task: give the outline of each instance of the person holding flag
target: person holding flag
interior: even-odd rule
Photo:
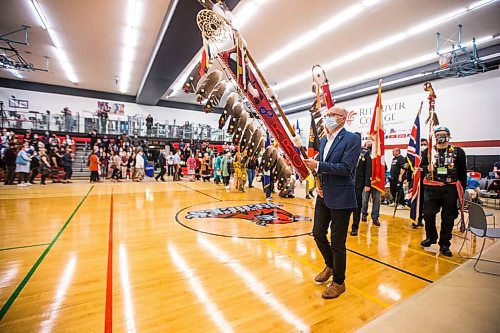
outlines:
[[[411,130],[409,143],[407,150],[407,162],[411,171],[411,179],[409,183],[410,209],[410,218],[413,222],[412,225],[415,229],[419,226],[423,226],[421,219],[422,202],[421,199],[422,198],[421,191],[422,191],[421,172],[420,166],[421,162],[420,130],[420,116],[422,105],[421,105]],[[418,220],[418,223],[414,223]]]
[[[420,179],[419,200],[419,209],[416,213],[416,222],[418,223],[413,222],[412,225],[413,228],[416,229],[424,226],[423,220],[424,216],[423,212],[424,198],[424,186],[423,181],[422,168],[420,166]],[[421,138],[420,141],[420,153],[428,147],[428,140],[425,138]]]
[[[436,227],[436,215],[441,210],[441,228],[439,238],[440,251],[442,255],[452,257],[452,253],[450,249],[454,221],[458,216],[457,199],[461,204],[462,212],[462,228],[464,228],[463,205],[463,196],[467,181],[466,155],[463,149],[454,145],[449,144],[450,132],[448,128],[443,126],[434,127],[435,147],[430,147],[422,153],[422,160],[421,165],[424,175],[424,217],[425,223],[426,239],[421,242],[421,247],[428,247],[434,244],[438,241],[438,235]],[[430,161],[428,157],[428,149],[434,150]]]

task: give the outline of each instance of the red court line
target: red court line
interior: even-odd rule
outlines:
[[[112,297],[113,289],[112,284],[113,276],[112,272],[113,266],[113,190],[111,193],[110,218],[109,234],[108,249],[108,256],[107,279],[106,296],[105,319],[105,325],[104,332],[112,332]]]

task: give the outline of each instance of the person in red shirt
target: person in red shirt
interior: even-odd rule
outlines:
[[[92,151],[90,156],[89,157],[89,169],[91,173],[90,178],[90,182],[99,182],[98,167],[99,169],[99,159],[95,153],[95,151]]]

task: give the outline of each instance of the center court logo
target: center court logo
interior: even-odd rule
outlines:
[[[188,211],[185,219],[208,218],[222,218],[227,219],[234,218],[246,220],[254,222],[258,225],[263,226],[270,224],[286,224],[301,221],[311,221],[311,218],[293,214],[281,208],[283,204],[265,203],[261,203],[257,204],[250,204],[230,207],[209,209],[196,211]]]

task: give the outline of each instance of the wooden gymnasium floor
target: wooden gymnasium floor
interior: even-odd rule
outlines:
[[[459,266],[457,253],[461,238],[453,237],[453,258],[438,257],[436,245],[426,252],[418,246],[424,231],[411,229],[409,220],[382,215],[380,228],[361,222],[359,237],[348,236],[347,292],[336,300],[322,300],[321,293],[326,287],[313,283],[312,279],[325,266],[311,236],[312,222],[306,219],[292,223],[263,226],[248,220],[232,218],[203,218],[202,210],[265,203],[261,188],[248,189],[245,195],[213,184],[182,182],[102,183],[94,185],[81,181],[70,185],[35,186],[28,188],[0,186],[0,332],[266,332],[290,332],[297,331],[334,332],[353,331]],[[278,199],[285,211],[305,217],[313,217],[313,202],[302,198]],[[389,214],[389,208],[382,206],[382,213]],[[408,216],[408,212],[398,211],[399,216]],[[467,248],[470,254],[477,248]]]

